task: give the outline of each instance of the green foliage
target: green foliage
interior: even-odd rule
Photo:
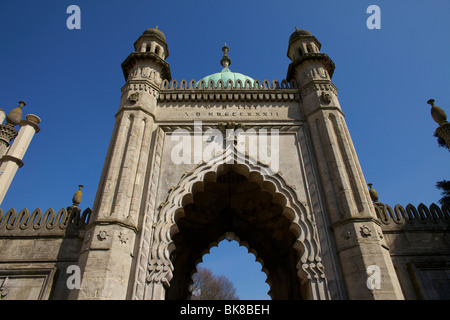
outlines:
[[[446,203],[450,205],[450,181],[444,180],[437,182],[436,187],[441,190],[441,193],[442,197],[439,201],[440,204],[442,204]]]
[[[441,147],[445,148],[450,151],[450,147],[446,144],[444,139],[442,138],[435,132],[433,136],[437,138],[437,140],[439,147]]]

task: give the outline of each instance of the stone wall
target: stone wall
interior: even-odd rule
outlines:
[[[450,299],[450,208],[444,205],[440,208],[435,203],[428,207],[422,204],[416,208],[410,204],[404,208],[399,205],[392,207],[376,202],[376,208],[381,224],[383,233],[400,282],[405,299]]]
[[[84,236],[84,228],[90,214],[90,209],[86,209],[81,216],[79,208],[68,207],[70,208],[58,210],[57,214],[52,208],[43,213],[39,208],[30,213],[26,208],[17,213],[13,208],[5,213],[0,208],[0,299],[16,300],[67,299],[70,291],[67,287],[66,282],[71,273],[67,273],[67,268],[71,265],[77,265],[81,246]]]

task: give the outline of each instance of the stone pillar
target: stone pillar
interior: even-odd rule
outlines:
[[[331,225],[336,240],[337,250],[341,263],[349,299],[404,299],[389,252],[383,237],[382,231],[367,189],[366,184],[337,96],[337,91],[331,80],[335,65],[326,54],[319,51],[321,46],[320,42],[306,30],[296,30],[291,36],[289,43],[288,56],[293,62],[289,65],[287,80],[295,79],[299,86],[304,110],[318,164],[319,171],[330,217]],[[379,267],[381,278],[381,287],[368,285],[369,271]]]
[[[4,123],[3,122],[5,119],[6,115],[4,110],[2,109],[0,109],[0,125]]]
[[[133,266],[135,255],[135,243],[140,221],[139,216],[143,209],[143,196],[149,169],[150,149],[154,127],[154,114],[162,80],[170,78],[170,70],[167,63],[158,55],[153,52],[141,52],[142,42],[148,46],[155,41],[167,50],[167,45],[161,39],[159,30],[153,33],[148,29],[138,40],[135,45],[136,52],[131,53],[122,65],[123,71],[127,82],[122,89],[121,101],[100,180],[92,212],[93,219],[86,228],[86,236],[78,264],[82,271],[81,289],[72,292],[71,299],[130,299]]]
[[[20,121],[19,125],[21,127],[17,136],[6,154],[0,160],[0,204],[1,204],[9,188],[18,168],[23,166],[23,162],[22,160],[31,141],[35,133],[39,132],[40,129],[38,125],[40,121],[39,117],[30,114],[26,116],[26,120]]]

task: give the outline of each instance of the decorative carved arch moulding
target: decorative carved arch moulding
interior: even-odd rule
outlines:
[[[303,284],[313,280],[326,281],[321,256],[318,234],[313,216],[297,198],[295,191],[289,186],[279,174],[267,175],[261,173],[268,170],[261,164],[232,149],[227,149],[209,160],[200,164],[191,171],[183,174],[178,185],[172,188],[165,202],[161,204],[155,216],[153,242],[149,257],[147,281],[161,283],[168,287],[173,275],[173,267],[170,257],[175,247],[173,237],[178,231],[176,221],[184,215],[184,206],[193,202],[193,194],[203,190],[205,183],[215,180],[218,175],[229,170],[233,170],[243,175],[250,181],[258,183],[262,190],[269,192],[273,197],[273,201],[283,207],[283,213],[291,222],[289,229],[295,235],[296,240],[293,246],[300,258],[297,264],[298,276]],[[223,159],[232,156],[236,161],[232,164],[227,164]]]

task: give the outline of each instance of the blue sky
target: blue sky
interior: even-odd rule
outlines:
[[[36,114],[42,119],[41,130],[34,138],[24,158],[25,165],[18,172],[1,206],[2,210],[27,208],[58,209],[69,205],[79,183],[84,185],[82,207],[92,207],[120,99],[120,89],[125,82],[120,65],[132,50],[134,41],[148,28],[158,26],[166,35],[170,55],[167,60],[170,65],[173,79],[198,79],[221,70],[222,47],[225,41],[230,48],[231,70],[257,79],[284,80],[290,61],[286,55],[289,37],[296,27],[309,30],[322,44],[322,49],[337,65],[332,81],[338,89],[338,95],[367,182],[372,182],[382,201],[389,204],[430,204],[440,199],[440,192],[434,187],[437,180],[450,179],[449,152],[438,146],[433,134],[437,124],[432,120],[427,100],[432,98],[450,114],[450,98],[448,94],[450,67],[449,59],[450,1],[383,1],[379,0],[307,1],[232,0],[228,1],[107,1],[99,0],[43,1],[1,0],[0,5],[0,89],[0,107],[8,112],[22,100],[28,102],[22,112]],[[259,266],[245,248],[225,242],[204,258],[215,272],[230,276],[237,286],[241,298],[264,298],[266,289]],[[67,6],[75,4],[81,8],[81,30],[70,30],[66,28]],[[381,30],[370,30],[366,27],[367,7],[374,4],[381,8]],[[236,275],[255,281],[244,284]],[[249,275],[236,271],[237,265]]]

